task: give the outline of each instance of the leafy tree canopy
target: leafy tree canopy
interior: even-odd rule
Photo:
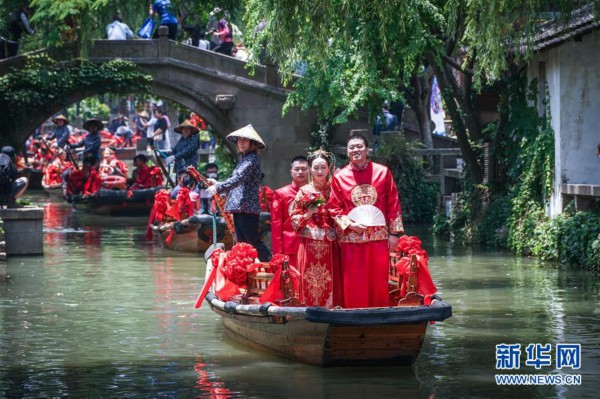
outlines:
[[[303,64],[308,66],[305,78],[296,82],[297,91],[290,97],[290,104],[317,108],[323,117],[341,122],[360,105],[367,103],[374,105],[384,98],[397,99],[399,86],[408,84],[410,77],[423,71],[427,62],[440,63],[449,56],[461,56],[463,61],[454,67],[472,72],[477,85],[496,79],[508,68],[508,50],[518,50],[533,39],[538,22],[542,19],[558,16],[564,20],[575,7],[587,4],[596,4],[599,0],[507,0],[485,1],[450,0],[373,1],[334,0],[246,0],[247,27],[257,26],[263,17],[267,22],[265,29],[253,35],[255,57],[265,43],[270,57],[278,64],[289,80],[293,71]]]

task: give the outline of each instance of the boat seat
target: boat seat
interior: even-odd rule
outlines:
[[[405,297],[401,297],[400,294],[402,290],[402,281],[395,266],[398,261],[404,256],[404,253],[390,253],[389,274],[389,279],[388,283],[390,298],[389,297],[390,306],[415,306],[422,305],[424,301],[424,296],[417,293],[417,279],[418,267],[416,255],[411,255],[410,271],[406,289],[406,293]]]
[[[269,263],[265,262],[262,262],[262,266],[258,268],[255,272],[248,274],[248,280],[247,297],[260,296],[263,294],[273,279],[274,273],[269,273]]]
[[[275,274],[270,271],[269,263],[265,262],[261,262],[262,266],[253,272],[248,274],[248,282],[246,294],[244,296],[244,301],[249,304],[258,303],[259,297],[263,295],[266,290],[273,280]],[[294,290],[293,283],[289,282],[285,283],[282,280],[281,287],[281,293],[284,299],[275,301],[280,306],[298,306],[300,303]],[[285,262],[283,266],[285,272],[289,266]]]

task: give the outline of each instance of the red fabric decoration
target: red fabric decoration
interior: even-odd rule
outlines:
[[[269,212],[270,210],[270,204],[273,200],[273,195],[274,191],[270,188],[267,186],[261,186],[260,190],[259,191],[259,198],[261,209],[261,211],[265,212]]]
[[[272,258],[269,263],[269,268],[272,273],[276,273],[278,271],[282,268],[284,262],[287,261],[289,262],[289,256],[281,253],[277,254],[275,254]]]
[[[410,273],[410,259],[413,254],[417,256],[418,271],[417,272],[417,293],[424,296],[424,305],[431,305],[432,296],[438,291],[433,281],[428,268],[428,255],[426,251],[421,248],[421,242],[417,237],[411,236],[402,236],[398,241],[398,252],[401,252],[405,255],[395,265],[398,275],[402,280],[400,296],[403,297],[406,295],[406,287]]]
[[[193,114],[189,119],[190,123],[197,127],[197,128],[201,130],[205,130],[207,129],[206,125],[204,121],[201,117],[196,114]]]
[[[160,223],[165,219],[165,215],[168,208],[169,207],[170,197],[169,191],[165,189],[161,189],[155,193],[154,200],[153,208],[151,210],[147,224],[146,238],[150,240],[153,238],[151,226],[154,222]]]
[[[223,271],[228,280],[240,287],[247,287],[247,276],[249,268],[254,271],[254,260],[258,255],[256,249],[251,245],[247,243],[237,243],[227,254]]]
[[[93,169],[91,169],[88,176],[84,186],[82,194],[85,195],[92,195],[96,193],[100,189],[102,182],[99,175],[97,171]]]
[[[271,282],[263,294],[259,299],[260,303],[270,302],[274,302],[278,300],[284,299],[283,296],[281,284],[282,280],[283,269],[280,267],[275,273]],[[297,269],[291,266],[290,265],[286,277],[285,275],[284,283],[288,283],[291,278],[294,288],[294,292],[298,293],[300,288],[300,284],[301,276]]]
[[[189,195],[190,191],[187,187],[182,187],[179,191],[176,199],[172,206],[166,211],[166,214],[174,219],[179,221],[185,219],[189,217],[194,214],[195,207],[194,203],[191,201]]]

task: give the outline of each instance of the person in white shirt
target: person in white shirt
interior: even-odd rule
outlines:
[[[150,119],[146,122],[142,122],[142,126],[146,127],[146,137],[149,139],[153,138],[154,128],[155,123],[156,124],[157,120],[155,116],[154,115],[154,111],[157,107],[156,103],[152,103],[151,110],[150,115],[151,113],[151,115]]]
[[[120,13],[116,13],[113,19],[113,22],[106,27],[106,29],[108,40],[120,40],[133,39],[134,35],[130,28],[129,28],[127,24],[123,23],[122,18]]]

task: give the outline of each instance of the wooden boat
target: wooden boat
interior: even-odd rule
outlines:
[[[159,233],[161,245],[168,249],[186,252],[205,252],[213,242],[213,225],[212,216],[207,214],[197,215],[183,222],[170,223],[170,228],[165,229],[155,225],[151,226],[154,231]],[[233,244],[233,238],[227,227],[225,220],[221,217],[217,217],[217,241],[223,244],[228,250]],[[263,212],[260,217],[260,229],[261,239],[270,229],[270,213]],[[170,234],[173,229],[175,234]]]
[[[254,296],[263,292],[273,274],[260,272],[249,279],[248,291],[244,296],[225,302],[218,298],[212,290],[204,297],[214,312],[221,316],[227,335],[248,347],[291,359],[299,362],[326,367],[332,366],[379,365],[412,365],[418,357],[428,326],[432,321],[442,321],[452,316],[452,307],[435,295],[430,305],[423,305],[419,300],[415,301],[415,291],[410,291],[405,298],[398,300],[399,286],[398,277],[390,273],[390,301],[394,306],[378,308],[346,309],[330,309],[300,306],[290,289],[279,306],[271,303],[257,304]],[[212,266],[209,261],[207,279]],[[286,307],[285,302],[296,305]],[[416,262],[413,256],[411,267]],[[282,276],[281,287],[285,286]],[[416,290],[416,283],[411,286]]]
[[[94,195],[85,197],[81,195],[75,195],[65,198],[72,204],[75,209],[97,214],[115,216],[148,216],[152,208],[155,194],[161,187],[152,187],[154,188],[130,190],[118,190],[100,189]]]
[[[212,216],[207,214],[202,214],[182,222],[169,223],[170,227],[166,229],[156,225],[151,226],[154,231],[159,234],[161,245],[165,248],[179,251],[196,253],[206,251],[213,242],[213,223]],[[233,243],[233,239],[226,226],[224,219],[218,216],[216,221],[217,229],[217,240],[225,245],[226,248],[231,248]]]

